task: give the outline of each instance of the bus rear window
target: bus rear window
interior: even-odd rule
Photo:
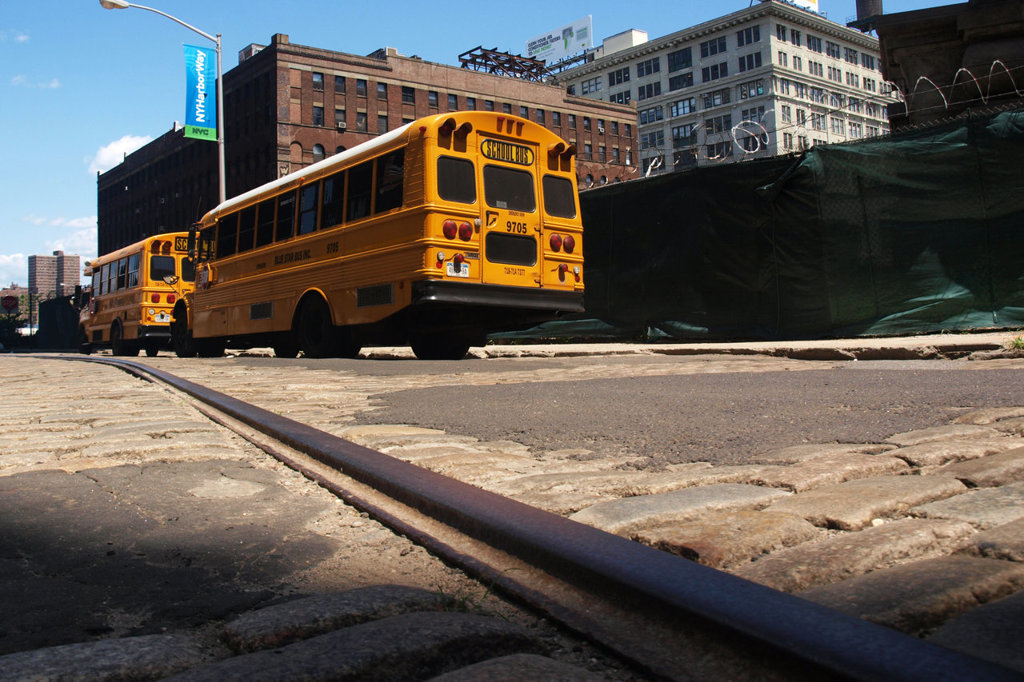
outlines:
[[[576,218],[575,194],[573,183],[567,178],[545,175],[542,180],[543,197],[545,211],[548,215],[565,218]]]
[[[534,212],[536,208],[536,201],[533,175],[526,171],[496,166],[485,166],[484,171],[484,184],[485,198],[487,205],[496,208],[526,212]]]
[[[150,263],[150,279],[156,281],[162,281],[165,276],[175,275],[175,258],[172,256],[151,256]]]
[[[470,160],[451,157],[440,156],[437,164],[438,182],[438,193],[441,199],[461,203],[472,204],[476,202],[476,185],[474,165]]]

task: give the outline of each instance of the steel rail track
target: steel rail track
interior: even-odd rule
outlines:
[[[372,489],[464,535],[554,577],[560,587],[552,587],[473,555],[380,505],[329,481],[330,477],[285,455],[286,463],[364,509],[399,532],[425,544],[444,559],[474,573],[656,675],[672,679],[690,679],[723,674],[742,679],[957,680],[1019,680],[1019,673],[912,637],[535,508],[418,467],[135,361],[68,356],[64,359],[109,364],[145,379],[160,382]],[[562,599],[551,590],[572,592],[577,596]]]

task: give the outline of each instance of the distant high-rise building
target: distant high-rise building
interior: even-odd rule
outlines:
[[[29,290],[31,294],[43,297],[66,296],[74,293],[75,286],[79,284],[81,268],[81,260],[79,255],[67,255],[62,251],[54,251],[52,256],[42,255],[31,255],[28,259],[28,268]]]

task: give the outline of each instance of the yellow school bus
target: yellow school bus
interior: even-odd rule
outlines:
[[[523,118],[491,112],[470,111],[427,116],[220,204],[194,226],[192,244],[197,260],[196,289],[174,306],[172,329],[174,349],[179,356],[220,355],[225,347],[271,346],[280,357],[354,357],[366,345],[410,345],[420,359],[458,359],[473,345],[482,345],[489,332],[520,329],[583,309],[583,246],[573,147],[541,126]]]
[[[170,340],[171,313],[175,304],[192,290],[194,279],[194,261],[188,259],[188,231],[153,236],[86,263],[85,275],[92,280],[91,294],[88,303],[80,312],[79,329],[80,351],[87,354],[96,346],[109,346],[115,356],[137,355],[142,348],[148,356],[155,356]]]

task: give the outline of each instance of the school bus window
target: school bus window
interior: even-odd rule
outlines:
[[[162,281],[165,276],[176,275],[175,258],[172,256],[152,255],[150,261],[150,279],[156,281]]]
[[[278,205],[276,231],[276,240],[279,241],[293,237],[295,202],[295,192],[291,192],[278,198]]]
[[[240,253],[250,250],[253,246],[254,233],[255,229],[256,209],[254,205],[241,211],[239,220],[237,252]]]
[[[476,203],[476,185],[474,164],[470,160],[452,157],[440,156],[437,164],[438,186],[438,193],[441,199],[462,203],[471,204]]]
[[[574,195],[574,188],[572,182],[566,178],[545,175],[542,180],[542,187],[545,212],[552,216],[566,218],[576,218],[576,209]]]
[[[126,289],[127,271],[127,258],[121,258],[117,263],[117,290]]]
[[[402,206],[403,200],[404,165],[404,148],[382,157],[377,162],[377,194],[374,209],[374,213],[382,213]]]
[[[488,206],[496,208],[526,212],[533,212],[536,208],[536,201],[534,187],[534,178],[530,172],[498,166],[489,165],[484,168],[484,184],[485,200]]]
[[[325,179],[323,183],[321,214],[321,227],[325,229],[341,224],[344,204],[344,172],[339,172]]]
[[[255,246],[259,247],[267,245],[273,242],[274,231],[275,204],[274,199],[268,199],[259,204],[257,218],[255,241]]]
[[[205,229],[200,232],[199,240],[198,255],[199,259],[204,261],[211,260],[216,252],[216,225]]]
[[[108,263],[103,266],[103,281],[104,279],[103,293],[110,293],[115,290],[113,288],[114,282],[113,278],[116,270],[116,264]]]
[[[194,283],[196,270],[195,265],[195,261],[187,258],[182,258],[181,263],[181,280],[185,282]]]
[[[314,183],[301,189],[300,194],[299,215],[298,234],[303,235],[312,232],[316,229],[316,220],[317,216],[319,183]]]
[[[508,234],[496,231],[492,231],[487,234],[485,245],[488,260],[496,263],[531,266],[535,265],[537,261],[537,243],[532,237]]]
[[[134,253],[128,257],[128,261],[127,284],[128,288],[138,287],[139,282],[139,262],[140,258],[138,253]]]
[[[351,169],[349,174],[348,203],[346,217],[347,223],[370,215],[370,202],[372,194],[373,162],[367,161]]]
[[[233,255],[236,251],[238,219],[238,214],[235,213],[218,220],[217,229],[216,257],[219,259]]]

